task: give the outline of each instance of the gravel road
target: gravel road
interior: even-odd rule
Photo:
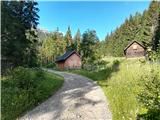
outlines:
[[[53,72],[60,75],[64,77],[64,83],[61,89],[60,89],[52,96],[47,100],[32,110],[26,113],[23,117],[19,118],[19,120],[112,120],[112,116],[110,110],[109,112],[108,103],[104,94],[100,87],[95,83],[91,80],[85,77],[78,75],[69,73],[53,71],[54,70],[48,70],[48,72]]]

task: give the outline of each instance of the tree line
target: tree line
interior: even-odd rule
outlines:
[[[87,29],[82,35],[78,29],[76,34],[72,37],[71,28],[69,27],[64,35],[60,32],[58,28],[53,32],[44,34],[41,30],[37,29],[38,22],[39,20],[37,2],[33,1],[1,1],[1,13],[2,17],[1,21],[2,29],[1,33],[2,55],[2,59],[4,58],[11,61],[14,66],[18,66],[35,67],[41,65],[45,65],[51,63],[55,61],[57,57],[63,54],[69,50],[75,50],[81,55],[83,64],[97,64],[102,56],[108,56],[123,56],[123,50],[131,41],[135,40],[140,42],[147,47],[148,53],[152,58],[160,56],[160,1],[152,1],[148,9],[143,12],[142,14],[137,12],[134,16],[130,15],[121,26],[114,31],[107,35],[104,41],[100,41],[97,35],[95,30],[91,30]]]
[[[77,32],[73,38],[72,36],[71,29],[69,26],[64,36],[63,33],[59,32],[59,31],[58,27],[57,30],[48,34],[42,41],[40,40],[39,52],[38,57],[39,55],[39,62],[42,66],[48,64],[53,63],[56,59],[58,56],[62,55],[67,51],[75,50],[76,52],[80,54],[82,58],[83,64],[88,64],[92,62],[93,63],[100,57],[97,50],[98,49],[99,41],[95,30],[87,30],[81,35],[80,31],[78,28]],[[42,33],[38,35],[42,36]]]
[[[135,40],[143,44],[147,49],[148,53],[156,54],[160,54],[160,53],[158,53],[160,50],[160,8],[160,2],[158,1],[152,1],[149,6],[149,8],[142,13],[143,14],[137,12],[134,16],[130,15],[130,17],[126,19],[124,23],[113,32],[112,32],[105,37],[105,41],[101,42],[101,53],[105,56],[112,56],[119,57],[124,56],[124,52],[123,51],[124,49],[130,42]]]
[[[96,34],[96,30],[86,30],[81,36],[80,30],[78,29],[76,34],[73,38],[71,33],[71,29],[69,26],[65,35],[62,34],[58,29],[55,31],[51,33],[43,34],[43,32],[38,29],[37,28],[39,18],[38,14],[39,10],[37,6],[37,2],[33,1],[3,1],[1,2],[2,10],[2,18],[1,22],[2,28],[1,37],[2,37],[1,41],[2,45],[2,59],[1,57],[2,65],[3,66],[5,60],[10,61],[8,62],[12,64],[12,67],[20,66],[29,67],[36,67],[41,65],[45,65],[51,63],[55,61],[57,57],[65,53],[66,51],[71,50],[75,50],[82,56],[82,60],[83,60],[85,64],[95,60],[97,56],[97,45],[99,42],[99,40]]]
[[[37,28],[39,16],[37,14],[39,10],[36,6],[37,6],[37,2],[31,1],[1,1],[1,29],[1,47],[2,53],[1,51],[2,56],[2,60],[3,59],[11,60],[10,61],[14,66],[18,66],[20,65],[32,67],[33,66],[37,66],[37,42],[38,44],[37,36],[35,32],[36,28]]]

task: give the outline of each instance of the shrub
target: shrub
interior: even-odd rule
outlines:
[[[47,68],[52,68],[56,67],[56,64],[52,62],[53,63],[48,63],[48,64],[44,66]]]
[[[119,65],[120,63],[120,61],[118,60],[114,60],[113,63],[113,65]]]
[[[38,80],[42,80],[46,77],[44,77],[45,75],[44,71],[42,69],[38,68],[36,70],[36,75],[38,79]]]
[[[7,76],[1,81],[2,85],[1,90],[1,97],[2,95],[1,104],[2,111],[1,118],[3,120],[14,120],[27,110],[31,109],[32,108],[40,103],[51,95],[59,88],[61,87],[63,82],[63,78],[56,75],[52,73],[49,73],[45,72],[38,68],[28,68],[18,67],[14,69],[9,71],[8,76]]]
[[[16,83],[16,86],[20,89],[28,90],[32,88],[35,88],[37,84],[36,83],[36,78],[35,80],[36,76],[37,75],[33,75],[32,70],[32,69],[25,68],[21,67],[18,67],[14,69],[10,72],[11,78],[13,81],[15,85]]]
[[[144,59],[139,59],[139,61],[142,65],[146,64],[147,61]]]
[[[145,74],[142,78],[142,80],[146,82],[144,84],[144,88],[138,96],[138,99],[140,103],[142,103],[143,106],[147,109],[147,113],[143,114],[138,116],[138,119],[153,120],[160,120],[160,113],[159,115],[160,111],[160,77],[159,72],[155,72],[153,69],[150,74],[146,75]]]
[[[148,59],[151,61],[160,61],[160,47],[156,50],[158,51],[148,51]]]

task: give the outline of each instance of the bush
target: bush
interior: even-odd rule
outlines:
[[[6,78],[2,80],[1,96],[2,96],[1,102],[2,114],[2,120],[14,120],[24,112],[32,108],[40,103],[51,95],[60,87],[61,87],[63,82],[63,78],[56,75],[52,73],[52,74],[45,72],[38,68],[28,68],[18,67],[14,69],[9,71],[8,76],[4,77]]]
[[[158,51],[149,51],[148,54],[148,59],[151,61],[155,62],[156,61],[160,61],[160,49],[159,47]]]
[[[160,71],[160,66],[156,64],[150,64],[147,62],[143,64],[141,64],[138,60],[138,59],[115,58],[107,58],[106,61],[110,62],[107,66],[105,70],[101,70],[97,72],[82,70],[71,71],[71,72],[83,75],[97,81],[97,82],[102,88],[109,101],[109,107],[112,113],[112,119],[115,120],[136,120],[137,118],[137,112],[146,112],[143,110],[147,110],[144,108],[145,109],[142,108],[143,111],[139,111],[139,108],[141,108],[140,104],[138,104],[137,95],[142,89],[144,87],[146,80],[149,80],[153,75],[154,74],[149,74],[152,67],[155,71]],[[147,74],[148,78],[146,78],[143,83],[141,77],[142,76],[143,76],[145,72]],[[155,72],[155,74],[160,74],[157,72]],[[117,61],[113,61],[117,59],[119,60]],[[152,120],[157,120],[155,119],[149,119]],[[156,78],[160,78],[160,76]]]
[[[139,59],[139,61],[142,65],[146,64],[147,61],[144,59]]]
[[[56,67],[56,64],[52,62],[53,63],[48,63],[48,64],[44,66],[47,68],[52,68]]]
[[[144,88],[138,96],[138,99],[140,103],[142,103],[143,106],[147,109],[147,113],[143,114],[138,116],[138,119],[153,120],[160,120],[160,77],[159,72],[155,72],[153,69],[149,75],[144,75],[142,78],[143,82],[144,80],[145,82]]]
[[[44,71],[42,69],[38,68],[36,70],[36,75],[38,78],[38,80],[42,80],[46,77],[44,77],[45,75]]]
[[[11,78],[16,85],[19,89],[30,90],[28,89],[35,88],[37,86],[36,81],[38,79],[34,79],[36,78],[36,75],[33,75],[32,70],[30,69],[25,68],[21,67],[18,67],[14,69],[10,72]]]
[[[120,61],[118,60],[114,60],[113,63],[113,65],[119,65],[120,63]]]

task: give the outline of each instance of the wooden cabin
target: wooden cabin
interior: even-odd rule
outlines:
[[[138,42],[136,41],[131,42],[124,50],[124,53],[127,59],[128,58],[141,57],[145,57],[146,53],[146,50],[144,46]]]
[[[67,69],[77,69],[81,68],[82,63],[81,62],[81,58],[79,54],[75,51],[67,51],[65,54],[57,58],[56,62],[58,66],[58,68],[62,70]]]

